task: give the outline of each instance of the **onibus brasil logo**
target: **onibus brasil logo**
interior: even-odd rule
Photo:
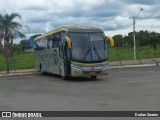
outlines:
[[[31,112],[2,112],[1,118],[2,117],[42,117],[41,113],[37,112],[38,113],[34,112],[35,113]]]

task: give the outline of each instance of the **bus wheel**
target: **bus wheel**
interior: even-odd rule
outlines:
[[[43,75],[44,73],[41,63],[40,65],[40,74]]]
[[[66,76],[62,76],[63,81],[64,80],[67,80],[69,78]]]
[[[98,77],[96,76],[91,76],[91,79],[96,79]]]

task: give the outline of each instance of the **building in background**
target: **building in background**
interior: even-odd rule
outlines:
[[[21,40],[20,42],[21,44],[26,43],[28,44],[28,47],[32,49],[33,47],[34,49],[34,39],[24,39],[26,40]]]
[[[34,39],[24,39],[26,40],[22,40],[20,41],[21,47],[22,52],[33,52],[34,50]]]

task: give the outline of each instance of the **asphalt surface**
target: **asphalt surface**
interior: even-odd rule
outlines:
[[[160,109],[160,66],[153,67],[132,68],[118,69],[111,69],[108,76],[101,76],[94,80],[90,79],[89,77],[81,78],[75,78],[68,80],[62,80],[61,77],[53,75],[47,75],[43,76],[38,74],[28,75],[14,76],[10,76],[0,77],[0,111],[159,111]]]

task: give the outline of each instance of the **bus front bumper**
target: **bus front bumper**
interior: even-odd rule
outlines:
[[[102,62],[104,63],[92,64],[76,64],[78,63],[74,64],[76,63],[71,64],[71,76],[74,77],[90,76],[95,76],[108,75],[108,73],[109,67],[108,62]]]

